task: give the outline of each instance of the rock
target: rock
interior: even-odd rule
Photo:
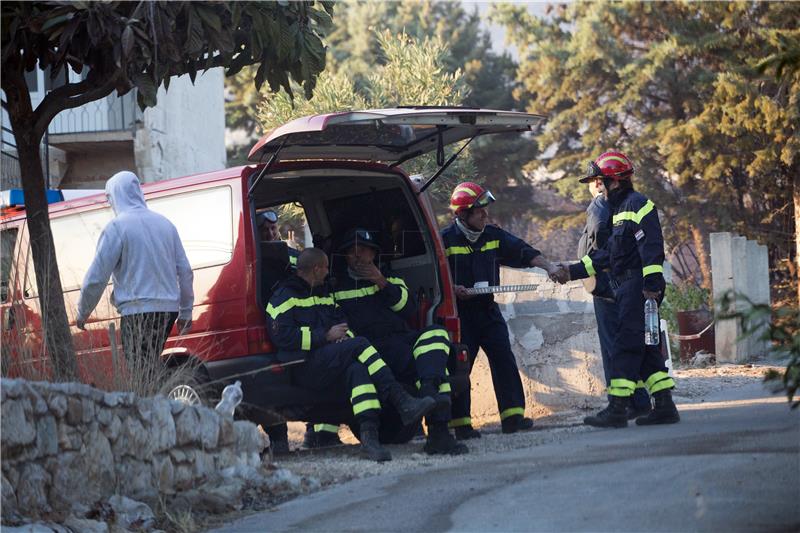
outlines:
[[[102,400],[103,404],[108,407],[113,408],[117,406],[121,403],[120,401],[120,397],[119,393],[115,393],[105,393]]]
[[[37,421],[36,428],[36,441],[37,455],[41,457],[58,454],[58,430],[54,416],[47,415],[41,418]]]
[[[118,488],[121,493],[136,495],[145,495],[154,492],[152,473],[151,465],[142,462],[129,457],[116,462],[116,469]]]
[[[50,481],[50,476],[42,467],[34,463],[25,465],[21,472],[19,483],[16,490],[18,508],[23,510],[27,515],[36,516],[41,513],[45,513],[51,511],[47,497],[47,487]]]
[[[159,400],[154,402],[150,415],[150,426],[152,433],[152,449],[154,453],[161,452],[171,448],[175,446],[177,437],[176,432],[176,426],[168,402],[164,400]]]
[[[190,465],[182,464],[175,467],[174,481],[174,485],[177,490],[186,490],[194,485],[193,469]]]
[[[114,495],[107,500],[114,512],[116,517],[116,524],[129,530],[142,531],[149,531],[155,526],[155,517],[150,507],[144,503],[130,499],[124,496]]]
[[[56,417],[61,418],[66,414],[67,410],[67,400],[65,396],[55,393],[51,393],[48,398],[48,403],[50,410]]]
[[[186,454],[181,450],[177,448],[173,448],[168,451],[170,456],[175,463],[183,463],[187,461]]]
[[[76,501],[89,502],[85,491],[75,490],[81,483],[85,483],[87,478],[85,470],[86,466],[84,458],[76,452],[61,452],[56,459],[56,464],[51,470],[53,474],[52,485],[49,492],[50,500],[53,507],[60,510],[71,510]]]
[[[228,446],[236,442],[236,434],[233,426],[234,422],[230,417],[218,417],[219,423],[219,446]]]
[[[173,416],[176,415],[180,414],[185,409],[186,405],[182,402],[175,401],[170,399],[169,403],[171,412]]]
[[[104,434],[98,430],[96,423],[89,435],[89,439],[86,446],[85,455],[88,459],[86,472],[87,480],[87,487],[92,489],[88,491],[93,499],[98,499],[114,491],[116,479],[114,466],[115,462],[110,443]]]
[[[94,420],[95,416],[95,404],[91,399],[87,398],[83,398],[81,401],[82,413],[82,420],[84,424],[89,424]]]
[[[37,522],[35,523],[31,523],[16,527],[11,527],[3,526],[2,531],[6,533],[71,533],[69,530],[62,526],[49,522]]]
[[[2,379],[2,387],[3,395],[7,398],[15,399],[21,396],[24,392],[24,383],[22,380],[16,379],[11,380],[7,379]]]
[[[689,362],[689,366],[695,368],[703,368],[715,365],[716,363],[716,359],[715,354],[708,352],[704,350],[700,350],[693,356]]]
[[[2,417],[0,420],[0,434],[2,434],[2,446],[4,455],[7,448],[25,445],[32,443],[36,437],[36,430],[29,414],[31,412],[30,403],[26,398],[19,400],[8,400],[2,404]],[[28,408],[26,413],[26,403]]]
[[[115,414],[111,417],[111,421],[105,431],[105,434],[112,443],[116,441],[121,433],[122,427],[122,423],[120,417]]]
[[[193,467],[194,473],[194,477],[197,479],[206,477],[215,472],[215,465],[213,456],[206,453],[201,450],[193,450],[190,461]],[[187,452],[187,457],[190,455]]]
[[[223,513],[228,511],[241,509],[243,505],[242,500],[243,484],[241,481],[233,480],[220,485],[205,484],[200,487],[180,493],[174,500],[173,505],[178,509],[187,511],[193,509],[201,509],[205,512],[212,513]]]
[[[258,454],[266,448],[268,444],[258,430],[257,426],[247,421],[237,421],[233,423],[236,436],[236,449],[239,454],[256,453]]]
[[[13,511],[17,509],[17,499],[11,482],[3,474],[2,479],[2,509],[4,518],[8,511]]]
[[[199,426],[199,416],[195,407],[187,407],[175,418],[176,434],[176,441],[179,446],[190,444],[199,443],[201,438],[201,430]]]
[[[109,533],[109,526],[105,522],[88,519],[83,519],[70,516],[64,521],[64,525],[74,532],[77,533]]]
[[[47,403],[43,397],[39,393],[35,388],[29,385],[27,393],[28,397],[31,399],[33,406],[34,413],[38,415],[44,414],[48,411],[48,407]]]
[[[82,445],[82,441],[80,433],[73,427],[63,421],[58,424],[58,445],[61,450],[79,450]]]
[[[109,409],[96,406],[96,418],[97,422],[105,427],[109,426],[112,420],[113,416],[113,411]]]
[[[199,408],[198,413],[200,422],[201,442],[204,449],[215,449],[218,444],[219,428],[218,421],[219,415],[215,412],[206,408]]]
[[[160,492],[170,492],[173,488],[175,477],[175,469],[170,459],[169,455],[165,454],[154,458],[152,463],[153,469],[153,478],[155,481]]]
[[[119,457],[130,455],[141,459],[149,456],[152,452],[152,444],[150,432],[146,431],[141,422],[135,416],[128,416],[123,422],[120,436],[115,440],[113,450],[115,455]]]
[[[82,408],[82,404],[81,400],[70,396],[67,400],[67,411],[66,415],[67,421],[71,426],[77,426],[82,422],[83,418]]]

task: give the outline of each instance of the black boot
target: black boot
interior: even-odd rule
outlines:
[[[382,447],[379,441],[378,430],[378,423],[375,421],[367,421],[360,425],[359,435],[361,444],[361,448],[360,452],[363,457],[378,462],[383,462],[393,460],[389,451]]]
[[[404,426],[412,425],[420,420],[422,417],[436,407],[436,401],[431,397],[418,398],[412,396],[398,383],[394,383],[389,390],[389,401],[399,413],[402,422]]]
[[[436,422],[428,425],[428,434],[426,442],[423,449],[428,454],[435,455],[435,454],[458,455],[468,453],[468,449],[466,445],[458,442],[449,432],[446,422]]]
[[[615,396],[611,396],[607,407],[595,415],[584,418],[584,423],[591,426],[598,427],[607,427],[620,428],[627,427],[628,421],[626,410],[630,402],[630,398],[624,398]]]
[[[451,400],[449,394],[439,394],[439,384],[430,380],[426,380],[421,382],[420,391],[420,396],[433,398],[436,402],[436,410],[445,409],[449,412],[451,405]]]
[[[633,420],[640,417],[646,416],[651,413],[652,408],[649,403],[638,407],[632,403],[628,407],[626,411],[628,420]]]
[[[465,440],[481,438],[481,433],[470,425],[468,426],[459,426],[455,428],[455,433],[456,439],[461,440]]]
[[[342,443],[337,433],[330,431],[323,430],[317,432],[312,424],[307,424],[306,431],[304,437],[304,446],[309,449],[323,448],[341,445]]]
[[[532,419],[518,415],[512,415],[501,421],[502,433],[508,434],[517,432],[518,431],[524,431],[532,429],[534,424]]]
[[[653,394],[655,405],[654,409],[648,415],[636,419],[636,425],[648,425],[671,424],[679,422],[680,418],[678,411],[673,401],[670,388]]]

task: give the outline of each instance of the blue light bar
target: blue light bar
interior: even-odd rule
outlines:
[[[2,203],[4,206],[15,207],[13,206],[23,207],[25,206],[23,189],[11,189],[6,191],[2,191]],[[50,204],[63,201],[64,199],[62,192],[60,190],[50,189],[46,189],[46,195],[47,203]]]

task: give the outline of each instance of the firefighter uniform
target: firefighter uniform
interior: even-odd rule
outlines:
[[[486,353],[490,368],[501,420],[505,422],[513,417],[523,418],[525,403],[524,392],[515,357],[511,349],[507,325],[491,293],[457,301],[458,311],[461,322],[462,342],[468,346],[470,371],[480,347]],[[488,224],[475,242],[470,242],[454,222],[441,232],[454,283],[469,288],[480,282],[498,286],[500,279],[500,265],[525,269],[541,253],[520,239],[496,226]],[[471,394],[467,391],[454,399],[450,427],[471,427]]]
[[[629,187],[610,190],[608,198],[612,213],[613,226],[610,238],[604,248],[592,251],[569,268],[571,279],[582,279],[602,270],[608,269],[618,311],[619,325],[613,340],[612,369],[609,391],[609,396],[625,398],[631,397],[641,376],[650,395],[674,388],[675,383],[668,374],[658,346],[646,346],[644,340],[644,290],[663,293],[665,282],[663,276],[664,249],[662,233],[656,209],[652,201]]]

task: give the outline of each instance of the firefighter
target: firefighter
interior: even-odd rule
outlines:
[[[430,326],[420,331],[410,327],[408,321],[416,316],[416,303],[404,280],[390,272],[383,273],[375,263],[380,247],[373,232],[362,229],[352,229],[346,233],[337,250],[345,259],[334,271],[336,283],[334,297],[345,313],[349,327],[358,335],[366,337],[378,351],[400,381],[416,385],[420,396],[433,398],[438,406],[426,417],[428,433],[424,449],[425,453],[457,455],[469,452],[467,447],[453,438],[448,429],[451,413],[450,385],[447,379],[447,364],[451,348],[449,333],[441,326]]]
[[[627,410],[638,380],[642,377],[648,391],[655,401],[655,407],[649,414],[636,419],[637,425],[678,423],[680,417],[670,394],[676,384],[668,374],[658,346],[644,345],[644,304],[646,298],[662,299],[665,283],[663,276],[664,248],[661,228],[654,203],[633,188],[632,179],[635,170],[627,156],[620,152],[605,152],[589,165],[588,174],[582,179],[594,179],[601,182],[612,213],[612,233],[604,248],[588,252],[579,262],[564,268],[556,275],[562,282],[572,279],[583,279],[599,271],[608,269],[617,309],[619,326],[614,336],[608,406],[597,414],[583,419],[586,424],[598,427],[626,427],[628,423]]]
[[[533,428],[533,420],[524,416],[525,400],[523,388],[515,358],[511,349],[507,325],[492,294],[476,296],[466,294],[465,289],[477,285],[499,285],[500,265],[519,268],[538,267],[545,269],[550,277],[560,269],[544,258],[541,253],[520,239],[495,225],[488,224],[488,206],[496,200],[491,192],[472,182],[464,182],[454,188],[450,201],[450,208],[455,216],[453,223],[441,232],[455,285],[461,328],[462,341],[468,346],[470,370],[481,347],[488,359],[504,434]],[[480,433],[472,427],[470,415],[470,394],[469,391],[454,399],[450,426],[455,428],[456,436],[460,440],[480,437]]]
[[[373,346],[363,337],[355,337],[349,330],[343,314],[337,307],[324,282],[328,272],[328,258],[320,249],[308,248],[298,256],[297,273],[281,283],[270,299],[267,309],[268,321],[272,339],[281,351],[302,352],[305,363],[296,368],[293,375],[300,385],[313,390],[341,390],[342,396],[350,399],[354,417],[358,423],[362,454],[366,457],[379,462],[391,460],[391,453],[380,445],[378,438],[378,415],[382,403],[394,405],[404,425],[415,424],[437,404],[432,398],[415,398],[407,393]]]

